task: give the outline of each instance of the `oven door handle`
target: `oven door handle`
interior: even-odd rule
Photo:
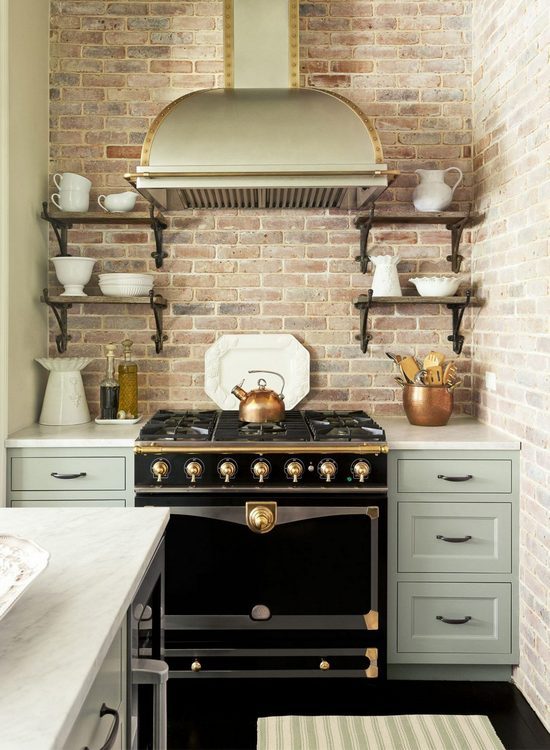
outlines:
[[[379,516],[379,506],[346,506],[342,507],[308,506],[285,506],[277,505],[277,525],[334,516],[355,515],[361,516],[368,515],[371,519]],[[170,506],[170,513],[176,515],[188,515],[239,524],[247,525],[247,519],[245,509],[245,503],[241,506]]]

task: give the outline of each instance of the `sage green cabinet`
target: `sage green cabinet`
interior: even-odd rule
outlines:
[[[30,448],[10,448],[7,452],[7,503],[13,507],[47,507],[80,506],[115,507],[134,506],[134,485],[133,452],[131,447],[79,448],[51,447],[46,448],[34,447]]]
[[[519,451],[390,450],[388,465],[389,506],[388,511],[388,674],[404,678],[453,679],[453,673],[460,672],[462,679],[475,679],[482,669],[485,679],[510,672],[518,657],[518,557]]]

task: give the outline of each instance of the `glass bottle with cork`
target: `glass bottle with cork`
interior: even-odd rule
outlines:
[[[118,367],[118,377],[120,388],[118,411],[119,418],[134,419],[138,417],[138,398],[137,365],[132,359],[131,349],[134,343],[129,339],[125,339],[122,343],[124,353],[123,358]]]
[[[116,419],[117,417],[119,398],[119,385],[115,376],[115,365],[114,361],[116,344],[112,343],[106,344],[106,370],[104,379],[100,382],[100,419]]]

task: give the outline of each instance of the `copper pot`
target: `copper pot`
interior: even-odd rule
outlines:
[[[406,415],[411,424],[423,426],[442,426],[447,424],[452,413],[454,402],[453,393],[445,385],[439,386],[428,386],[409,384],[405,384],[403,391],[403,404]]]
[[[258,381],[258,388],[247,392],[242,387],[243,381],[232,389],[231,393],[239,399],[239,419],[244,422],[261,423],[281,422],[285,416],[284,396],[283,392],[285,384],[284,377],[277,372],[257,370],[252,370],[248,373],[255,373],[262,372],[276,375],[282,379],[281,393],[279,394],[272,390],[268,389],[266,381],[262,377]]]

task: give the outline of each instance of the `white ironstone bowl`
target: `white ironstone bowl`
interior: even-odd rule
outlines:
[[[454,277],[415,277],[408,280],[415,285],[420,296],[431,297],[440,297],[453,296],[457,292],[461,279]]]

